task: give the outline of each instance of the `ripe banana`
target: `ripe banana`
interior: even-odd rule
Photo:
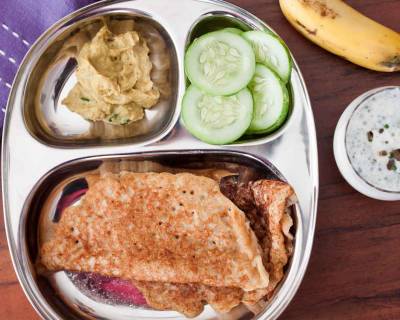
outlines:
[[[351,7],[341,0],[280,0],[281,10],[291,24],[306,37],[315,43],[333,53],[363,67],[378,71],[389,72],[400,71],[400,34],[374,21],[363,15]]]

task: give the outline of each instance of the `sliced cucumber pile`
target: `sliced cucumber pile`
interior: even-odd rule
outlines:
[[[246,87],[249,82],[252,78],[255,71],[255,54],[250,44],[241,36],[232,32],[222,30],[206,34],[197,39],[191,44],[186,53],[185,60],[185,69],[190,82],[206,92],[213,95],[230,95],[235,93]]]
[[[252,120],[253,108],[253,99],[250,91],[246,88],[231,96],[213,96],[206,94],[192,84],[187,90],[183,100],[182,113],[182,117],[186,128],[195,136],[201,140],[211,144],[227,144],[236,140],[242,136],[248,128]]]
[[[288,50],[281,40],[272,34],[260,31],[249,31],[244,33],[243,32],[243,37],[249,41],[252,45],[256,56],[257,63],[261,63],[270,68],[277,73],[286,84],[289,80],[291,72],[291,59]]]
[[[261,31],[249,31],[245,32],[236,28],[226,28],[218,31],[210,32],[194,40],[187,50],[185,56],[185,72],[191,83],[185,94],[182,104],[182,120],[184,125],[190,133],[199,139],[211,144],[230,144],[244,135],[268,134],[280,128],[288,117],[290,101],[286,84],[290,78],[292,66],[290,54],[284,43],[275,35]]]
[[[246,133],[266,133],[271,132],[280,127],[286,118],[289,110],[289,96],[287,88],[281,79],[271,70],[261,64],[257,64],[254,77],[250,83],[249,87],[253,95],[254,103],[253,119]]]

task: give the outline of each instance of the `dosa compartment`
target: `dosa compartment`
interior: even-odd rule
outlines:
[[[139,154],[98,157],[76,160],[58,167],[49,172],[36,186],[26,204],[21,223],[20,236],[24,248],[23,252],[27,275],[31,280],[30,287],[44,304],[49,305],[62,317],[70,319],[91,319],[95,317],[118,319],[136,318],[141,319],[149,312],[156,312],[137,302],[141,298],[135,297],[134,287],[124,282],[114,284],[119,279],[110,279],[93,275],[65,272],[48,273],[38,263],[38,249],[41,242],[52,237],[54,223],[60,219],[63,209],[78,202],[80,198],[86,191],[88,187],[86,179],[88,175],[108,172],[117,173],[122,171],[141,172],[169,172],[173,173],[190,172],[201,175],[214,175],[219,178],[230,174],[237,175],[240,181],[251,181],[260,179],[285,180],[276,168],[266,160],[239,151],[212,151],[200,150],[192,151],[184,150],[180,151],[152,152]],[[292,215],[294,222],[291,232],[296,236],[299,216],[296,206],[292,206]],[[243,314],[244,319],[251,319],[254,315],[243,306],[234,309],[232,312]],[[119,286],[130,295],[126,300],[123,292],[110,292]],[[160,315],[174,314],[170,311],[157,311]],[[291,262],[286,268],[286,273],[291,269]],[[108,292],[103,289],[108,285]]]

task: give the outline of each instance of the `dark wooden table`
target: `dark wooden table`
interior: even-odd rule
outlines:
[[[400,75],[377,73],[363,69],[330,54],[306,40],[291,27],[280,12],[277,0],[235,0],[234,3],[243,7],[267,22],[279,33],[289,46],[301,68],[307,84],[313,107],[317,129],[320,167],[320,193],[318,217],[314,246],[308,270],[299,291],[280,319],[400,319],[400,202],[382,202],[370,199],[358,193],[343,180],[335,164],[332,148],[333,133],[337,122],[343,110],[355,97],[372,88],[388,85],[400,85]],[[17,319],[39,319],[22,292],[12,267],[6,242],[4,228],[1,228],[0,247],[0,319],[8,320]],[[349,3],[371,17],[396,30],[400,30],[400,0],[350,0]]]

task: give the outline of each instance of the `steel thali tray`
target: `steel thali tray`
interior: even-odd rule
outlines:
[[[76,175],[105,163],[127,161],[133,162],[154,161],[173,163],[195,162],[216,163],[224,161],[249,167],[289,182],[295,190],[298,200],[295,210],[295,248],[284,279],[267,306],[254,315],[241,307],[227,315],[219,315],[207,306],[198,319],[275,319],[287,306],[297,290],[304,275],[309,259],[313,240],[316,217],[318,190],[318,165],[315,126],[308,94],[300,71],[294,59],[290,87],[292,99],[291,114],[285,126],[272,135],[225,146],[211,146],[192,137],[179,122],[180,104],[187,83],[183,72],[183,57],[188,41],[198,33],[215,26],[238,26],[244,29],[270,29],[265,23],[242,9],[222,1],[178,0],[137,0],[133,1],[103,1],[74,12],[51,27],[33,46],[22,63],[11,91],[4,128],[2,155],[2,179],[5,222],[9,247],[15,270],[28,299],[44,319],[184,319],[180,313],[111,305],[96,301],[80,292],[65,273],[61,272],[51,279],[52,287],[36,274],[34,266],[36,253],[34,247],[36,223],[36,207],[46,200],[46,193],[51,193],[48,186],[55,188],[64,184]],[[69,81],[72,68],[68,61],[57,66],[52,73],[45,73],[41,68],[76,26],[93,22],[102,15],[129,16],[149,22],[164,38],[168,45],[171,62],[171,80],[172,96],[149,120],[153,131],[147,131],[141,136],[109,140],[100,140],[92,137],[81,139],[70,139],[71,135],[86,127],[70,127],[61,121],[70,120],[68,114],[57,114],[57,90],[62,91],[62,86],[53,85],[63,79]],[[36,108],[29,103],[36,98],[32,94],[38,90],[40,82],[42,91],[40,103],[48,108],[40,111],[48,121],[55,123],[56,129],[45,125],[32,110]],[[44,74],[53,81],[44,82],[39,79]],[[157,112],[161,113],[163,122],[157,116]]]

